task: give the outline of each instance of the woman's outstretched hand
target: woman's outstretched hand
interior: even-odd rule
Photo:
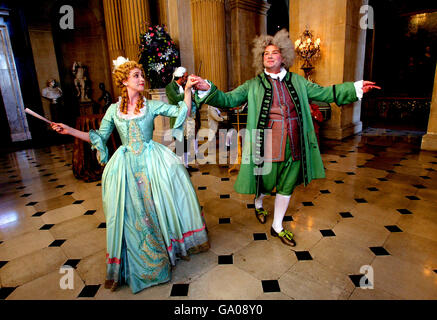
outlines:
[[[185,89],[187,89],[191,90],[191,88],[195,87],[199,81],[199,79],[198,78],[191,75],[188,78],[188,79],[185,85]]]
[[[363,87],[362,89],[364,93],[366,93],[374,89],[381,89],[381,87],[375,85],[376,83],[374,82],[363,80]]]
[[[71,134],[71,128],[68,126],[62,123],[57,123],[53,122],[50,124],[52,129],[61,134]]]

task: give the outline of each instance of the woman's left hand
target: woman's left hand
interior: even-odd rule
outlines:
[[[374,89],[381,89],[381,87],[375,85],[375,82],[374,82],[363,80],[363,87],[362,89],[364,93],[366,93]]]
[[[191,90],[192,87],[196,85],[199,81],[198,79],[190,75],[188,78],[188,79],[185,85],[185,89],[187,89]]]

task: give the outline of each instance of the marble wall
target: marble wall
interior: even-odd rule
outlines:
[[[314,64],[315,70],[312,76],[315,82],[323,86],[327,86],[348,81],[362,80],[364,63],[366,30],[360,28],[360,20],[363,15],[359,13],[361,6],[367,4],[368,0],[333,0],[329,1],[317,0],[290,0],[290,36],[293,42],[300,36],[307,26],[312,30],[315,37],[321,38],[321,56]],[[331,119],[325,122],[321,132],[322,136],[332,139],[341,139],[361,131],[363,126],[360,120],[361,108],[361,102],[359,101],[353,104],[339,107],[331,103],[332,114]],[[303,63],[303,60],[296,59],[291,71],[304,75],[300,68]]]

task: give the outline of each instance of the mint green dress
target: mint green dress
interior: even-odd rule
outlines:
[[[118,112],[119,102],[111,105],[102,120],[99,130],[91,130],[89,134],[93,150],[97,149],[99,162],[106,165],[102,177],[102,197],[107,229],[107,252],[106,256],[107,270],[105,288],[114,288],[126,282],[134,293],[150,286],[166,282],[171,279],[171,265],[175,265],[177,258],[184,258],[190,254],[207,250],[209,246],[205,223],[195,191],[186,170],[178,157],[166,147],[152,140],[154,118],[158,115],[176,117],[173,135],[180,140],[183,134],[183,126],[187,113],[187,107],[183,101],[176,105],[171,105],[158,101],[144,99],[144,105],[139,116],[130,119]],[[115,126],[123,143],[108,161],[108,151],[106,143]]]

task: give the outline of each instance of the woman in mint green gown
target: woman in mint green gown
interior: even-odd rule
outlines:
[[[114,79],[122,88],[122,93],[119,101],[109,107],[98,130],[83,132],[59,123],[52,124],[53,129],[63,134],[70,134],[91,143],[93,149],[97,149],[99,162],[106,165],[102,178],[102,197],[107,229],[107,271],[105,287],[114,290],[122,283],[127,283],[134,293],[153,285],[168,282],[171,278],[171,265],[175,265],[178,258],[186,259],[189,254],[209,250],[209,244],[204,221],[196,194],[186,170],[178,157],[166,147],[152,140],[154,118],[159,115],[177,118],[172,134],[178,139],[182,138],[184,121],[191,108],[191,87],[196,83],[191,79],[187,82],[184,99],[177,106],[143,98],[141,93],[144,89],[144,80],[141,65],[120,57],[115,62]],[[108,150],[105,144],[114,128],[118,131],[122,144],[108,161]]]

